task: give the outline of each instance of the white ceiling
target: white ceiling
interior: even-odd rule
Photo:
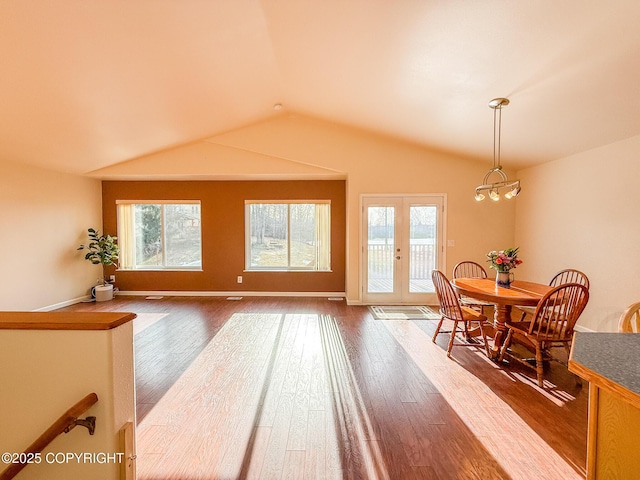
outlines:
[[[240,127],[279,114],[272,109],[275,102],[284,104],[283,112],[296,112],[388,134],[430,147],[491,161],[493,119],[488,103],[493,97],[507,96],[512,103],[503,110],[502,155],[504,167],[515,168],[548,161],[640,134],[640,3],[636,0],[544,0],[534,1],[484,0],[58,0],[27,1],[7,0],[0,3],[0,159],[24,162],[76,173],[82,173]]]

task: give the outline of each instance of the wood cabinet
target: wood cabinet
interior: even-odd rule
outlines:
[[[589,411],[587,455],[587,479],[599,480],[616,479],[640,480],[640,334],[576,332],[569,361],[569,370],[578,375],[589,382]]]

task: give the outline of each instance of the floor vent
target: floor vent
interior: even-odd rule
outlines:
[[[343,301],[344,299],[344,297],[328,297],[328,300],[331,301]]]
[[[226,300],[230,300],[235,301],[241,300],[244,298],[240,296],[229,296],[231,297],[227,297]]]

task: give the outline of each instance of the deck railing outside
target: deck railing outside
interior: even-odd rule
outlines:
[[[394,251],[394,246],[382,244],[368,244],[368,274],[370,279],[385,279],[392,278]],[[432,270],[435,268],[435,246],[431,244],[412,244],[410,247],[410,279],[415,280],[430,279]]]

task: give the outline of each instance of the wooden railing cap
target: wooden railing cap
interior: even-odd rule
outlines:
[[[136,314],[128,312],[0,312],[0,329],[35,330],[110,330],[126,323],[136,318]]]

